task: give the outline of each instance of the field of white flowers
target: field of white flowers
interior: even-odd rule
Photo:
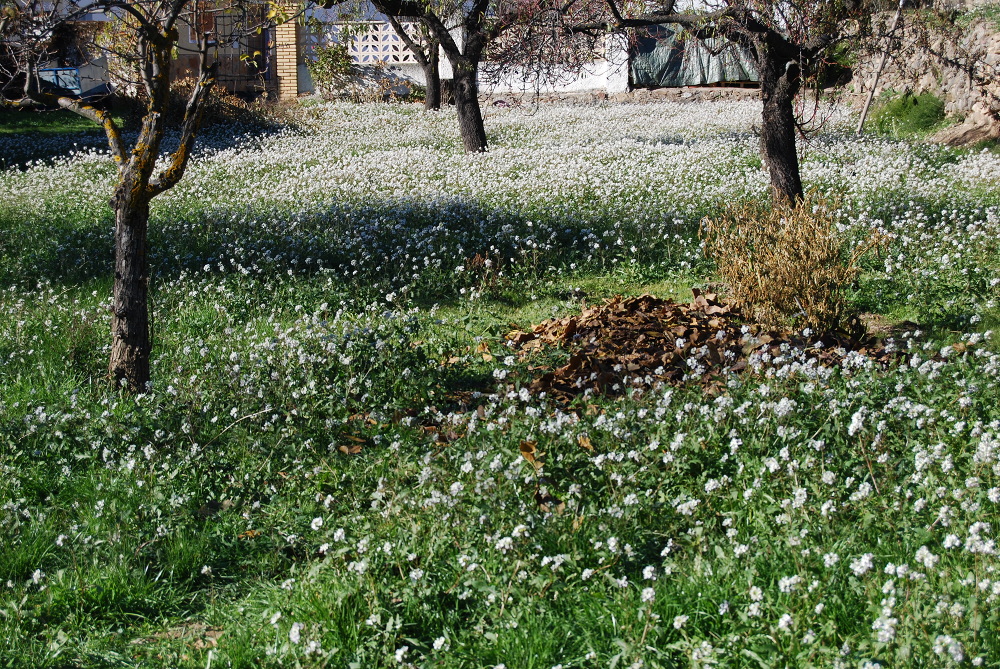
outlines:
[[[850,303],[888,323],[898,362],[885,368],[858,354],[836,368],[820,367],[793,347],[763,358],[711,395],[697,387],[641,388],[615,399],[590,394],[567,406],[526,391],[538,361],[511,356],[502,335],[618,293],[690,298],[689,288],[713,281],[697,237],[698,220],[734,202],[768,197],[757,149],[755,102],[489,108],[490,153],[462,155],[452,112],[428,114],[404,105],[321,105],[303,109],[300,126],[262,135],[212,128],[182,184],[154,202],[150,231],[154,341],[153,392],[133,399],[107,387],[113,167],[97,136],[0,136],[0,613],[0,667],[563,667],[1000,667],[1000,338],[1000,155],[852,135],[846,110],[822,109],[823,127],[802,147],[803,181],[838,200],[846,247],[880,229],[889,247],[866,258]]]

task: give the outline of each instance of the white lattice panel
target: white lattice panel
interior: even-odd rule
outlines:
[[[357,31],[359,24],[341,25],[331,25],[331,35],[335,41],[347,40],[349,53],[356,64],[392,63],[407,64],[416,62],[412,54],[388,22],[366,22],[361,25],[366,29],[359,33]],[[414,41],[421,42],[415,23],[403,23],[404,28]]]

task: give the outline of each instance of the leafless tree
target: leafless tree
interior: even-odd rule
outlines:
[[[489,43],[481,79],[489,83],[518,82],[526,88],[533,87],[537,95],[543,87],[555,87],[573,80],[590,70],[616,48],[626,46],[633,34],[611,34],[601,31],[578,31],[571,29],[577,25],[601,21],[606,12],[604,0],[578,0],[562,3],[527,0],[512,0],[506,9],[508,17],[513,17],[507,30]]]
[[[676,0],[669,0],[649,11],[644,3],[633,9],[621,0],[604,0],[606,14],[600,20],[581,23],[571,26],[574,32],[618,31],[660,24],[678,24],[687,28],[692,37],[722,37],[745,49],[758,71],[763,107],[761,129],[761,153],[768,170],[774,199],[795,202],[802,198],[803,192],[796,148],[796,135],[799,130],[795,110],[795,101],[806,79],[817,76],[837,45],[867,36],[872,11],[883,8],[881,0],[706,0],[699,10],[678,11]],[[570,6],[575,0],[564,0]]]
[[[422,19],[417,20],[418,35],[414,35],[409,32],[397,16],[390,13],[387,18],[394,31],[423,69],[426,87],[424,105],[424,109],[428,111],[439,110],[442,102],[442,87],[440,73],[440,40],[433,35],[426,22]]]
[[[390,17],[419,19],[426,27],[431,37],[438,41],[453,69],[453,94],[459,122],[459,128],[465,150],[469,152],[485,151],[488,145],[479,98],[478,76],[481,62],[489,44],[521,18],[520,7],[507,0],[428,0],[373,0],[377,10]]]
[[[114,382],[136,393],[144,392],[150,380],[151,347],[148,310],[149,266],[147,255],[147,235],[151,199],[178,184],[188,164],[216,76],[219,60],[213,55],[208,33],[202,30],[201,12],[239,11],[242,0],[221,0],[210,4],[193,0],[3,0],[0,28],[0,44],[7,59],[20,76],[9,78],[23,85],[17,100],[5,99],[6,104],[38,104],[67,109],[97,123],[107,135],[112,160],[118,166],[117,181],[110,203],[115,215],[115,253],[113,299],[111,313],[112,345],[108,371]],[[145,111],[136,139],[129,144],[111,114],[66,90],[47,90],[39,72],[51,56],[58,30],[87,13],[103,12],[121,33],[122,56],[129,58],[145,100]],[[198,66],[194,84],[181,117],[179,145],[167,156],[160,156],[170,104],[171,63],[182,27],[197,33]]]

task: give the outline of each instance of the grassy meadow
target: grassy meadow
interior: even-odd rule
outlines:
[[[301,108],[299,125],[265,133],[209,128],[183,182],[153,202],[150,230],[154,354],[151,392],[134,398],[107,385],[114,165],[99,134],[0,134],[0,667],[394,667],[528,669],[699,667],[1000,667],[1000,337],[1000,155],[852,133],[853,115],[837,106],[821,109],[822,128],[801,147],[804,182],[835,199],[846,253],[878,230],[888,243],[864,258],[849,303],[881,328],[897,361],[886,367],[853,353],[838,367],[823,367],[795,347],[755,358],[747,370],[726,376],[720,390],[638,383],[615,398],[586,393],[567,405],[527,390],[540,365],[563,364],[563,351],[516,356],[503,335],[618,295],[652,294],[684,301],[716,281],[698,240],[698,222],[734,203],[769,197],[757,148],[758,102],[488,108],[489,153],[462,155],[453,110],[428,115],[411,105],[319,104]]]

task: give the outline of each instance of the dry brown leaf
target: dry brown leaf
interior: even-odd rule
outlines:
[[[531,464],[537,469],[543,466],[539,459],[542,454],[537,451],[537,442],[533,441],[521,441],[519,447],[520,452],[523,458]]]

